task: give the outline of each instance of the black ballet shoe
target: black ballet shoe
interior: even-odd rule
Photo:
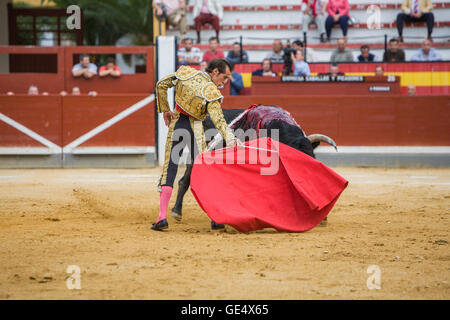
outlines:
[[[214,221],[211,221],[211,229],[213,230],[217,230],[224,229],[225,227],[225,225],[223,224],[218,224]]]
[[[166,219],[163,219],[158,222],[152,224],[151,229],[158,231],[161,231],[168,228],[168,223]]]

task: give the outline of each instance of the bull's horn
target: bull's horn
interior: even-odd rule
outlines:
[[[309,139],[311,143],[318,142],[324,142],[329,144],[333,146],[337,152],[337,146],[335,142],[332,139],[325,135],[321,134],[312,134],[307,137]]]

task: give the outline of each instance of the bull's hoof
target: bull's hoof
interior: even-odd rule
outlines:
[[[174,209],[172,209],[171,214],[171,215],[175,220],[180,221],[182,220],[182,216],[181,212],[177,213],[179,212],[174,211]]]
[[[218,224],[214,221],[211,221],[211,229],[214,230],[221,230],[225,229],[225,225],[223,224]]]
[[[157,231],[161,231],[168,228],[168,223],[166,219],[165,219],[160,220],[160,221],[153,224],[152,225],[151,229]]]

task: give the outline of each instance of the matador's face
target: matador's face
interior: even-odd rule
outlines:
[[[213,71],[210,75],[213,82],[217,87],[221,87],[225,85],[227,83],[228,79],[231,79],[231,72],[229,68],[230,67],[227,67],[225,73],[220,73],[220,72],[217,68],[213,70]]]

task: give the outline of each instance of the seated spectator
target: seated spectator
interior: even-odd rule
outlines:
[[[263,61],[261,64],[262,68],[252,72],[252,76],[270,76],[274,77],[278,75],[276,73],[272,71],[272,64],[271,60],[266,58]]]
[[[28,89],[28,90],[27,94],[30,95],[39,95],[39,91],[37,86],[35,85],[30,85]]]
[[[442,61],[442,58],[440,54],[433,48],[432,47],[432,43],[430,39],[425,39],[422,43],[421,48],[412,56],[411,61],[416,61],[420,62],[429,61]]]
[[[410,96],[416,96],[417,94],[416,86],[414,84],[410,84],[407,88],[407,95]]]
[[[94,63],[90,63],[90,59],[89,55],[85,54],[81,54],[83,55],[80,55],[80,61],[79,63],[74,65],[72,71],[73,77],[83,77],[86,79],[90,79],[95,75],[97,74],[97,67]]]
[[[374,54],[370,53],[370,49],[368,45],[364,45],[360,47],[361,54],[358,57],[358,61],[361,62],[372,62],[376,61],[376,57]]]
[[[384,70],[382,66],[378,65],[375,68],[375,76],[384,76]]]
[[[199,48],[195,47],[193,47],[193,40],[190,38],[185,38],[183,44],[184,42],[184,47],[179,49],[177,54],[178,56],[178,65],[194,64],[199,63],[201,60],[201,52]]]
[[[37,86],[35,85],[30,85],[27,92],[28,95],[39,95],[39,90]],[[42,95],[47,96],[50,94],[47,92],[42,92]],[[8,92],[8,93],[8,95],[14,95],[14,93],[12,92]],[[9,94],[9,93],[13,93],[11,94]]]
[[[67,91],[64,90],[60,92],[60,95],[63,96],[67,96],[68,92],[67,94]]]
[[[248,63],[248,55],[246,51],[244,49],[242,52],[242,58],[241,55],[241,48],[240,43],[236,42],[233,43],[233,48],[232,50],[228,52],[226,59],[227,60],[232,63],[236,64],[237,63]]]
[[[209,62],[214,59],[219,58],[225,59],[224,53],[219,49],[219,43],[218,38],[212,36],[209,40],[209,50],[204,53],[203,56],[203,61]]]
[[[72,90],[71,94],[74,95],[80,95],[81,93],[80,89],[78,89],[80,88],[76,86],[72,88]]]
[[[319,73],[319,76],[331,76],[329,77],[343,76],[346,74],[339,72],[339,68],[337,63],[331,63],[330,66],[329,72],[327,73]]]
[[[404,22],[426,22],[427,26],[428,34],[428,38],[431,39],[431,35],[433,30],[434,20],[434,15],[431,11],[433,7],[431,0],[404,0],[401,8],[402,12],[397,15],[397,26],[399,37],[399,41],[403,43],[403,28]]]
[[[109,57],[105,66],[101,66],[99,70],[99,76],[102,77],[110,76],[115,77],[120,77],[121,73],[121,69],[115,63],[115,62],[114,58],[110,57]]]
[[[384,52],[383,59],[384,62],[404,62],[405,60],[405,54],[403,50],[399,48],[399,42],[397,39],[393,38],[389,40],[389,46],[387,50]]]
[[[201,61],[200,64],[200,71],[205,71],[207,69],[208,65],[209,64],[205,61]]]
[[[230,70],[232,73],[230,85],[230,95],[240,95],[240,93],[244,87],[243,82],[242,75],[237,72],[234,71],[234,63],[230,63],[231,67],[231,70]]]
[[[320,41],[321,43],[325,42],[325,16],[327,4],[327,0],[302,0],[301,11],[300,18],[302,22],[302,32],[308,32],[308,28],[309,24],[314,23],[316,24],[320,35]],[[310,60],[307,58],[308,61],[312,61]]]
[[[333,51],[332,56],[331,54],[330,62],[353,62],[354,60],[353,54],[352,51],[348,50],[346,47],[346,40],[342,38],[337,41],[337,49]]]
[[[9,96],[15,95],[14,92],[10,91],[9,90],[6,94]]]
[[[292,44],[292,48],[297,50],[301,50],[304,52],[306,49],[306,61],[310,62],[314,62],[315,60],[314,52],[313,49],[309,48],[306,48],[305,50],[303,42],[299,40],[295,40]]]
[[[284,63],[284,58],[283,45],[281,40],[277,39],[272,43],[273,51],[272,53],[267,55],[265,59],[269,59],[272,63]]]
[[[296,76],[310,76],[310,69],[308,64],[304,61],[303,50],[297,50],[295,55],[291,52],[291,57],[293,61],[294,66],[294,70],[293,75]]]
[[[330,41],[331,34],[332,28],[334,25],[339,23],[343,33],[345,40],[347,40],[347,35],[349,15],[349,10],[350,8],[348,0],[329,0],[326,8],[329,15],[328,16],[325,25],[327,37],[327,41]]]
[[[158,19],[166,19],[167,23],[172,26],[179,27],[180,31],[181,40],[183,40],[185,36],[187,28],[186,27],[186,0],[154,0],[152,6],[155,8]]]
[[[215,29],[217,41],[219,38],[220,22],[223,17],[223,8],[219,0],[194,0],[193,7],[193,15],[195,24],[195,28],[197,33],[197,43],[200,44],[200,33],[202,26],[206,24],[209,24]]]

